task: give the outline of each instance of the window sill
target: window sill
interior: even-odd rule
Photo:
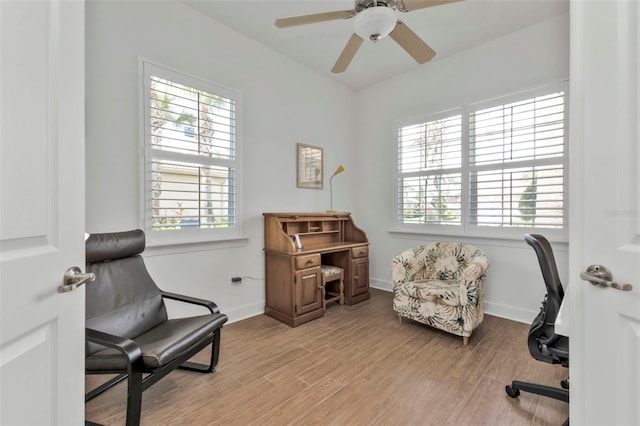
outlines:
[[[446,225],[438,227],[423,225],[394,225],[387,232],[400,238],[417,239],[424,239],[424,235],[443,236],[468,240],[480,240],[513,241],[522,241],[525,234],[542,234],[551,242],[567,244],[569,240],[566,230],[559,230],[536,228],[517,228],[501,229],[491,228],[475,229],[471,232],[459,226],[450,226]]]

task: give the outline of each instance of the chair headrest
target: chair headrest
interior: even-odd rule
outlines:
[[[85,243],[86,247],[86,263],[94,263],[134,256],[143,252],[145,247],[145,234],[141,229],[131,230],[131,231],[108,233],[91,234]]]

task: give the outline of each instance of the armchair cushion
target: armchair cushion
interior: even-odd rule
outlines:
[[[435,300],[437,299],[448,305],[455,306],[460,305],[459,288],[458,282],[453,281],[431,280],[416,280],[398,284],[398,291],[411,297],[424,300],[430,299]]]

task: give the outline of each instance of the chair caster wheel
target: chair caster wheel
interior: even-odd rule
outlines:
[[[520,394],[520,390],[516,388],[515,388],[511,385],[507,385],[506,387],[505,385],[505,390],[508,396],[509,396],[512,398],[517,398]]]

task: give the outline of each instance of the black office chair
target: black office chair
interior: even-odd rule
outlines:
[[[569,337],[557,335],[554,328],[559,309],[564,296],[563,288],[560,280],[551,246],[547,239],[543,235],[527,234],[524,239],[536,252],[546,287],[547,293],[542,303],[541,310],[532,323],[528,336],[528,346],[531,356],[537,360],[553,364],[560,364],[565,367],[569,367]],[[553,398],[562,401],[569,402],[569,379],[561,381],[561,388],[526,382],[514,381],[505,387],[506,392],[510,397],[515,398],[523,391]],[[569,425],[568,418],[563,425]]]

